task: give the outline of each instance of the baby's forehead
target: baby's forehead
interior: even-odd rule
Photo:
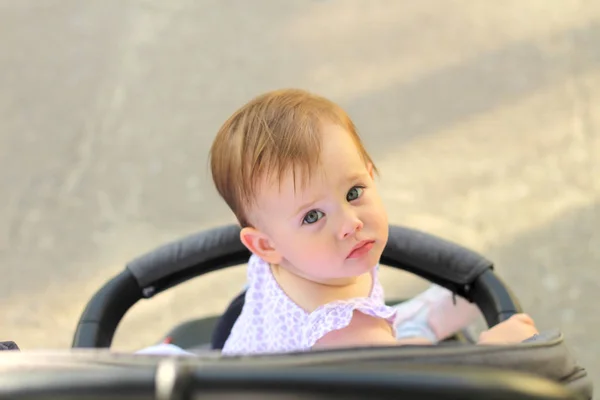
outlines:
[[[288,170],[282,175],[271,175],[269,179],[262,178],[257,186],[252,204],[247,211],[250,218],[255,224],[263,229],[268,230],[280,223],[286,223],[293,219],[308,206],[329,198],[336,197],[343,198],[343,193],[349,190],[354,185],[362,183],[369,177],[368,165],[360,165],[350,169],[328,169],[318,164],[310,173],[307,169]]]
[[[280,176],[274,177],[268,181],[264,181],[257,193],[257,202],[269,206],[274,203],[278,203],[282,208],[286,206],[293,207],[298,203],[312,201],[318,198],[325,197],[333,192],[337,192],[341,190],[347,190],[361,178],[365,178],[368,174],[366,166],[361,166],[351,169],[344,169],[338,170],[325,168],[321,165],[317,165],[313,170],[309,172],[305,170],[299,171],[286,171],[286,173]]]
[[[272,213],[283,210],[288,213],[290,208],[298,208],[298,204],[312,202],[325,197],[329,197],[332,192],[338,193],[343,190],[349,190],[351,186],[358,177],[367,175],[367,165],[370,161],[357,139],[353,138],[347,129],[334,124],[325,124],[317,136],[312,138],[316,140],[313,147],[304,147],[299,151],[295,151],[293,146],[289,147],[285,146],[277,147],[272,153],[266,152],[260,158],[260,168],[251,168],[254,184],[250,185],[253,194],[251,198],[252,206],[257,212]]]
[[[249,213],[250,218],[263,228],[267,230],[279,224],[288,222],[295,214],[298,208],[302,205],[313,201],[324,194],[323,189],[324,185],[318,184],[323,178],[315,175],[299,177],[294,181],[293,177],[287,176],[264,184],[257,190],[253,204],[250,208]]]
[[[316,165],[310,169],[306,167],[302,168],[295,168],[291,167],[280,174],[273,174],[267,178],[261,179],[257,189],[257,200],[271,200],[281,198],[286,198],[303,199],[322,189],[326,184],[329,175],[326,169],[319,165]]]

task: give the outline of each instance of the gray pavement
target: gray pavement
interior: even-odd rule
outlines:
[[[0,338],[15,340],[25,349],[69,346],[77,318],[89,296],[131,257],[182,235],[233,220],[213,189],[207,171],[207,150],[218,127],[231,112],[257,93],[279,87],[301,87],[319,92],[341,103],[353,116],[382,173],[380,186],[392,221],[436,233],[489,255],[541,328],[561,327],[583,363],[600,385],[600,314],[597,309],[600,274],[600,5],[598,1],[384,1],[338,0],[242,1],[0,0],[0,329]],[[134,307],[118,331],[114,347],[127,350],[145,346],[181,319],[219,312],[243,283],[243,269],[239,268],[191,282]],[[425,284],[408,275],[387,271],[384,284],[390,294],[416,292]]]

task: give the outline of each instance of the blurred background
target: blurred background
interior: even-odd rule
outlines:
[[[340,0],[235,1],[231,0],[0,0],[0,340],[14,340],[24,349],[69,347],[80,312],[91,295],[132,257],[186,234],[234,221],[212,186],[207,167],[207,151],[220,124],[239,106],[261,92],[285,86],[313,90],[342,104],[354,119],[381,172],[380,187],[393,223],[419,228],[473,248],[489,257],[542,329],[562,328],[580,361],[600,385],[600,311],[600,153],[600,2],[591,0],[422,1]],[[133,350],[151,344],[175,324],[187,318],[219,313],[244,284],[243,266],[193,281],[134,307],[118,329],[114,349]],[[386,270],[383,283],[390,296],[415,294],[426,284],[409,275]]]

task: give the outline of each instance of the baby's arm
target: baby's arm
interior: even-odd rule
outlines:
[[[398,339],[394,338],[388,324],[382,319],[366,315],[356,310],[349,325],[344,328],[329,332],[316,342],[312,349],[340,347],[379,346],[406,345],[431,345],[432,341],[426,337],[414,337]],[[477,344],[494,345],[517,344],[536,335],[538,331],[531,317],[525,314],[516,314],[507,320],[482,333]]]
[[[390,326],[385,320],[367,315],[359,311],[354,311],[352,319],[349,325],[344,328],[338,330],[334,330],[326,334],[315,343],[312,349],[317,349],[337,347],[383,346],[416,344],[420,345],[433,344],[427,338],[413,337],[399,340],[394,337]]]
[[[345,327],[341,329],[330,331],[319,339],[313,347],[313,349],[337,347],[350,347],[376,345],[393,345],[397,343],[396,339],[393,337],[391,329],[388,323],[383,319],[367,315],[359,311],[354,311],[351,322]]]
[[[460,297],[456,296],[450,291],[437,285],[432,285],[429,289],[409,301],[396,305],[397,315],[396,325],[397,333],[396,337],[404,344],[407,339],[420,341],[424,338],[429,339],[430,343],[435,343],[448,337],[457,331],[467,326],[475,320],[480,313],[477,306]],[[519,343],[539,333],[533,321],[527,314],[517,314],[508,320],[482,333],[477,344],[510,344]]]
[[[539,333],[532,318],[526,314],[515,314],[510,318],[486,331],[482,332],[479,338],[478,344],[495,344],[499,345],[506,344],[516,344],[530,338]]]

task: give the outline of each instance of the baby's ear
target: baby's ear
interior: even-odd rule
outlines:
[[[248,249],[250,251],[268,263],[273,264],[279,264],[282,258],[281,256],[274,246],[268,235],[252,227],[246,227],[241,230],[240,234],[240,238],[242,242]]]

